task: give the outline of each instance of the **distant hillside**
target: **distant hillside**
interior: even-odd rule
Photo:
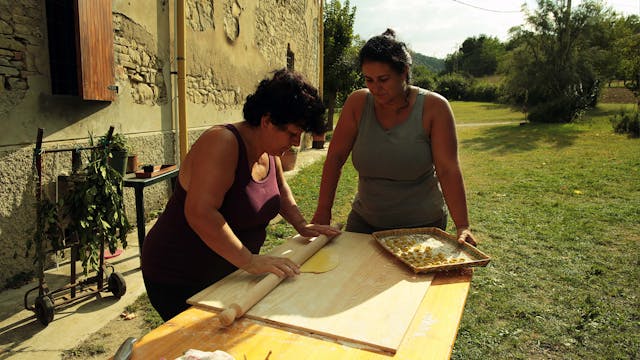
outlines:
[[[427,56],[416,52],[411,52],[411,57],[412,55],[414,65],[424,65],[433,72],[438,73],[445,69],[444,61],[445,60]]]

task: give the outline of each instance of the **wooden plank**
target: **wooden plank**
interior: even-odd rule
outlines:
[[[285,327],[324,335],[331,338],[359,343],[384,351],[395,353],[412,319],[430,284],[433,274],[415,274],[380,247],[370,235],[344,232],[324,246],[340,254],[340,263],[334,270],[320,274],[302,274],[294,278],[286,280],[248,311],[245,316],[265,321]],[[263,277],[238,271],[197,294],[187,301],[192,304],[218,310],[222,310],[235,301]],[[272,254],[283,256],[290,255],[304,245],[304,241],[298,237],[273,250]]]
[[[270,352],[270,359],[292,360],[307,359],[395,360],[434,359],[449,359],[470,285],[471,273],[452,272],[437,274],[431,284],[395,356],[368,351],[364,348],[353,344],[336,342],[321,336],[306,335],[265,324],[248,318],[241,318],[229,327],[222,327],[219,323],[215,312],[202,308],[192,307],[142,337],[134,346],[131,360],[148,359],[175,359],[191,348],[207,351],[223,350],[229,353],[237,359],[265,359]]]
[[[78,59],[79,89],[81,97],[86,100],[115,101],[115,93],[107,87],[115,84],[113,40],[112,0],[94,0],[88,1],[76,0],[76,6],[78,19],[77,26]]]

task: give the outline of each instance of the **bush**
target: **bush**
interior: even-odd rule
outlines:
[[[568,123],[580,118],[586,110],[592,107],[599,92],[598,82],[596,81],[587,86],[577,85],[568,87],[567,89],[552,96],[549,93],[539,92],[533,95],[529,92],[529,100],[531,104],[528,118],[531,122],[552,123]]]
[[[496,102],[500,96],[500,89],[498,85],[494,84],[486,83],[483,82],[472,85],[470,89],[465,100],[469,101],[490,102]]]
[[[438,80],[436,91],[445,97],[450,100],[462,100],[466,99],[470,89],[472,81],[468,78],[461,74],[457,73],[452,73],[441,76]]]
[[[569,97],[560,97],[550,101],[543,102],[531,107],[529,111],[528,120],[532,122],[541,123],[567,123],[572,121],[575,116],[574,109],[575,107],[571,98]]]
[[[637,138],[640,137],[640,111],[637,110],[628,112],[621,109],[619,113],[610,119],[615,133],[622,134],[627,134],[631,137]]]
[[[427,77],[421,77],[423,78],[414,79],[412,82],[414,85],[424,89],[430,90],[435,88],[435,81],[433,78]]]

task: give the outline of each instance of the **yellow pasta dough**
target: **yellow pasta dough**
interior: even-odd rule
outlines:
[[[303,264],[300,268],[300,272],[311,273],[322,273],[327,272],[337,267],[339,263],[339,256],[337,252],[332,248],[328,248],[324,247],[326,248],[322,248],[317,252]]]

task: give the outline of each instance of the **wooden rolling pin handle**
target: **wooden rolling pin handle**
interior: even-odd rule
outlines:
[[[237,302],[233,303],[220,314],[220,320],[223,325],[228,326],[232,324],[235,319],[240,317],[278,285],[284,278],[281,278],[274,274],[269,273],[261,280],[249,291],[246,293],[244,298]]]
[[[232,324],[236,318],[237,317],[241,315],[242,310],[239,305],[234,303],[235,304],[232,304],[227,308],[220,314],[220,321],[224,326],[228,326]]]
[[[232,324],[236,318],[240,317],[278,285],[283,279],[270,272],[250,290],[241,301],[233,303],[220,314],[220,321],[224,326],[228,326]],[[304,246],[299,252],[292,254],[289,258],[298,265],[301,265],[327,243],[331,239],[324,235],[317,237],[312,241]]]

